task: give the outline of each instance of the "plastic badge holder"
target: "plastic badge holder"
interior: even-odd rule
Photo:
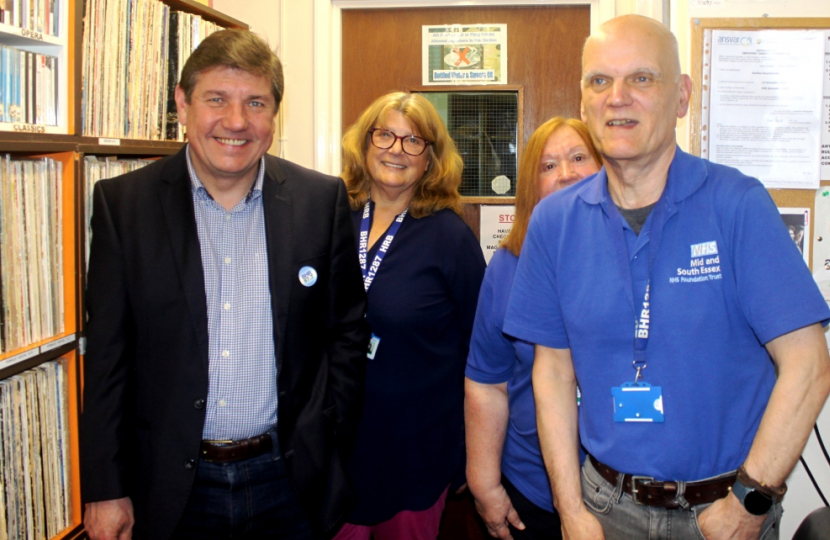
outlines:
[[[613,388],[612,392],[614,404],[614,422],[664,422],[662,395],[662,388],[658,386],[653,387],[649,384],[644,382],[632,382],[622,384],[622,386]]]

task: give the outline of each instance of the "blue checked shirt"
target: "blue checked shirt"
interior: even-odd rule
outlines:
[[[209,342],[209,384],[203,440],[240,440],[264,433],[277,424],[277,372],[274,344],[262,192],[264,172],[264,157],[260,162],[258,175],[251,191],[229,212],[212,198],[195,174],[188,147],[187,160],[203,267],[207,305]]]

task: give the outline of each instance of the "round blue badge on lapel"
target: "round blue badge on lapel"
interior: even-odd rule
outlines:
[[[309,287],[313,286],[316,282],[318,277],[316,270],[312,267],[308,266],[305,266],[300,269],[299,274],[299,279],[302,285]]]

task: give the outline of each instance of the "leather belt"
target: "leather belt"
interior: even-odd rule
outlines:
[[[633,500],[638,504],[669,509],[686,508],[696,505],[711,503],[728,495],[735,481],[737,472],[715,479],[698,481],[685,483],[685,490],[682,494],[682,498],[686,504],[682,504],[678,499],[678,482],[664,481],[656,481],[650,477],[625,474],[623,478],[623,491],[632,496]],[[617,486],[619,472],[601,463],[592,456],[588,456],[599,474],[612,485]]]
[[[262,435],[243,440],[237,441],[220,442],[216,441],[202,441],[200,452],[201,457],[207,461],[225,463],[233,462],[257,457],[271,451],[273,447],[273,442],[270,434],[267,433]]]

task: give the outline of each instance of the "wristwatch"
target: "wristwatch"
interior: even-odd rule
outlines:
[[[768,513],[773,503],[773,499],[769,496],[761,492],[756,488],[745,485],[737,478],[732,488],[732,492],[738,499],[744,507],[750,514],[758,516]]]

